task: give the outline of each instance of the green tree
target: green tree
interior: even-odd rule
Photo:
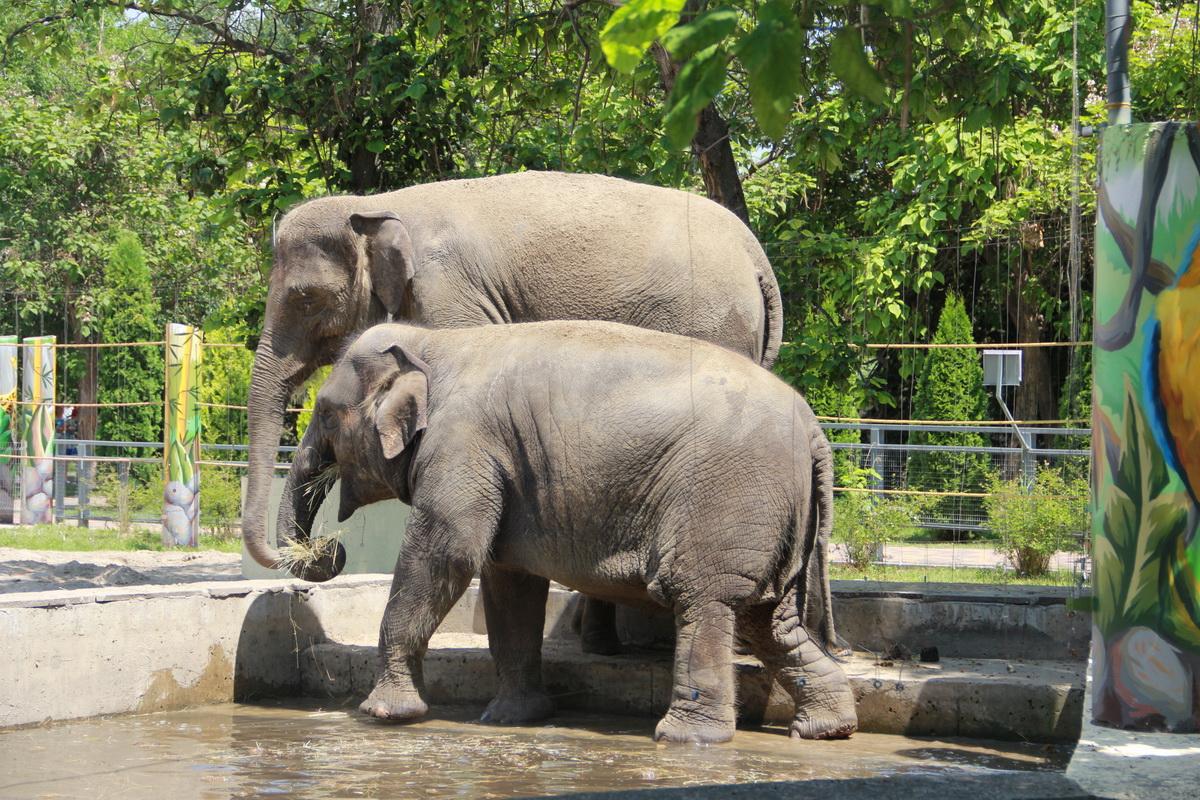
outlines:
[[[144,250],[137,236],[128,230],[119,233],[109,251],[105,272],[104,288],[98,292],[96,300],[98,321],[97,326],[100,342],[109,343],[160,341],[163,335],[162,310],[153,292],[150,273]],[[138,403],[159,400],[163,395],[163,349],[161,345],[106,348],[102,356],[99,374],[99,395],[103,403]],[[98,432],[103,439],[157,442],[162,440],[163,411],[160,405],[101,409]]]
[[[980,421],[986,419],[987,399],[983,386],[983,372],[978,351],[972,348],[941,348],[930,350],[923,358],[913,402],[914,418],[939,421]],[[915,489],[944,492],[982,492],[990,476],[987,455],[977,453],[916,451],[908,458],[908,486]],[[950,292],[940,315],[933,339],[934,344],[974,344],[970,322],[962,298]],[[909,437],[912,444],[966,447],[982,447],[987,443],[980,434],[972,432],[916,432]],[[943,497],[932,511],[947,522],[962,520],[973,522],[979,511],[970,498]]]

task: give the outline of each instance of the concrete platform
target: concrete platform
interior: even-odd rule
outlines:
[[[937,664],[881,662],[859,653],[845,662],[856,696],[862,732],[1054,742],[1071,741],[1077,737],[1083,697],[1083,665],[1075,662],[1014,662],[986,659],[945,659]],[[574,640],[546,639],[543,650],[543,670],[549,690],[560,708],[627,715],[660,715],[666,710],[672,686],[670,653],[649,651],[609,657],[583,654]],[[423,664],[430,703],[486,705],[495,692],[495,677],[485,635],[442,632],[433,638]],[[304,694],[319,697],[365,697],[373,685],[376,671],[376,649],[371,646],[325,643],[312,646],[301,658],[301,687]],[[749,723],[787,724],[791,717],[790,702],[778,686],[769,686],[760,663],[745,656],[736,664],[740,718]]]
[[[249,581],[16,593],[0,596],[0,640],[21,658],[0,661],[0,727],[135,711],[158,711],[262,697],[285,697],[307,692],[365,695],[371,683],[371,649],[390,585],[388,577],[358,575],[318,585],[286,580]],[[1082,698],[1082,658],[1075,658],[1087,621],[1067,608],[1067,592],[1051,589],[841,582],[834,587],[841,634],[867,654],[851,661],[864,731],[1062,741],[1077,734]],[[608,659],[580,654],[570,624],[577,595],[556,588],[550,593],[545,624],[548,681],[563,707],[638,714],[661,714],[669,687],[669,654],[661,649]],[[477,587],[472,587],[445,619],[428,660],[434,701],[481,705],[491,697],[492,670],[483,635],[486,629]],[[783,697],[771,698],[757,665],[739,667],[745,718],[780,718]],[[653,617],[626,616],[626,638],[661,642],[672,630],[666,614]],[[883,654],[894,649],[915,653],[925,646],[939,647],[941,664],[888,666]],[[1038,653],[1045,657],[1037,661],[1019,656]]]

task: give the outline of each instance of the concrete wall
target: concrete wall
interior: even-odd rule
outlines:
[[[387,583],[377,578],[350,578],[325,587],[284,581],[247,581],[175,587],[130,588],[15,594],[0,597],[0,639],[10,655],[0,663],[0,727],[131,711],[153,711],[267,695],[293,694],[300,689],[298,654],[316,642],[328,640],[373,642],[387,594]]]
[[[164,710],[199,704],[298,694],[315,683],[311,665],[301,655],[327,643],[373,646],[390,585],[388,576],[343,576],[327,584],[274,580],[14,594],[0,596],[0,638],[10,655],[0,663],[0,727],[123,712]],[[898,642],[916,653],[920,647],[937,644],[943,658],[1002,659],[990,668],[1007,681],[1021,679],[1003,661],[1023,658],[1060,659],[1080,665],[1087,647],[1076,640],[1088,631],[1087,621],[1067,610],[1064,591],[986,587],[885,585],[844,582],[834,588],[842,634],[859,648],[881,652]],[[578,595],[556,588],[550,592],[544,631],[558,646],[547,652],[575,648],[570,622]],[[479,635],[487,632],[476,586],[471,588],[442,623],[440,635]],[[626,657],[611,662],[586,657],[567,661],[585,686],[604,684],[604,671],[629,672],[640,668]],[[943,674],[936,702],[956,707],[968,701],[953,699],[968,682],[946,682]],[[638,621],[655,636],[670,630],[670,618],[628,615],[626,628]],[[892,710],[873,712],[876,730],[888,730],[884,720],[902,706],[876,691],[870,696]],[[472,700],[486,683],[460,675],[453,685],[462,687],[458,702]],[[971,691],[995,694],[1004,690],[989,677]],[[484,657],[471,673],[490,671],[490,661]],[[868,670],[872,684],[880,672],[876,663]],[[1048,696],[1062,699],[1062,688],[1054,688]],[[1060,726],[1061,708],[1048,724]]]
[[[313,533],[343,531],[341,540],[347,551],[347,562],[342,574],[375,574],[392,572],[398,556],[409,514],[410,507],[397,500],[384,501],[359,508],[346,522],[337,522],[338,499],[341,486],[339,482],[334,485],[314,520]],[[277,546],[276,525],[279,504],[285,479],[280,475],[274,479],[271,488],[268,523],[268,540],[272,547]],[[258,579],[278,578],[278,572],[258,566],[243,549],[242,558],[242,574],[249,578]],[[242,478],[242,502],[244,510],[246,479]]]

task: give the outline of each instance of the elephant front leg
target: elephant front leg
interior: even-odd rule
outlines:
[[[497,673],[498,691],[482,715],[481,721],[502,724],[523,724],[543,719],[553,713],[553,704],[542,683],[541,652],[546,603],[549,581],[541,577],[487,565],[480,580],[489,640],[489,647]]]
[[[736,723],[732,658],[734,614],[728,606],[717,602],[707,602],[684,607],[676,612],[677,637],[674,664],[674,681],[672,701],[667,713],[656,727],[655,741],[711,743],[725,742],[732,738]]]
[[[414,509],[403,548],[399,557],[381,627],[378,652],[379,670],[373,691],[360,706],[361,711],[377,718],[398,721],[412,720],[422,716],[429,710],[423,694],[422,661],[430,638],[444,617],[466,590],[481,561],[486,544],[480,547],[476,541],[485,538],[444,530],[445,535],[429,534],[424,516]]]

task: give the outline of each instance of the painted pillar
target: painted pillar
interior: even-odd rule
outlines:
[[[26,524],[50,523],[53,517],[55,409],[55,336],[39,336],[24,338],[23,371],[20,430],[23,453],[26,458],[22,462],[22,504],[21,523]]]
[[[17,414],[18,378],[18,338],[14,336],[0,336],[0,523],[9,524],[14,523],[14,494],[16,486],[16,467],[18,462],[9,457],[14,453],[15,434],[19,418]]]
[[[198,466],[200,438],[199,371],[201,360],[201,335],[199,330],[189,325],[167,324],[165,339],[165,384],[164,465],[165,487],[162,537],[165,546],[197,547],[199,538],[199,471]]]
[[[1094,558],[1093,717],[1097,722],[1128,727],[1185,731],[1200,728],[1200,502],[1200,154],[1200,126],[1160,123],[1110,126],[1102,139],[1096,244],[1093,423],[1093,554]]]

